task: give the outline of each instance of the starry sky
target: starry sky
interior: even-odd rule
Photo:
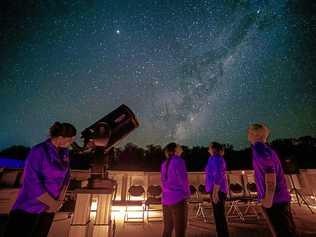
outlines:
[[[314,49],[316,32],[315,21],[315,8],[309,0],[266,1],[231,0],[217,0],[207,1],[191,0],[177,1],[163,0],[157,1],[116,0],[26,1],[2,1],[1,12],[0,65],[0,149],[16,144],[31,146],[48,137],[48,128],[55,121],[71,122],[81,131],[123,103],[129,106],[140,120],[141,126],[121,143],[132,142],[141,146],[152,144],[164,145],[172,140],[188,146],[206,145],[212,140],[233,144],[235,148],[247,147],[246,129],[250,122],[265,122],[272,130],[272,139],[316,135],[316,54]]]

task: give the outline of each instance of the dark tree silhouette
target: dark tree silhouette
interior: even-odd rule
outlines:
[[[10,147],[5,149],[0,152],[0,156],[6,157],[9,158],[13,158],[21,160],[25,160],[31,148],[20,145],[14,145]]]
[[[108,153],[109,169],[116,170],[154,171],[160,171],[161,164],[165,159],[163,152],[163,148],[159,145],[150,144],[143,148],[132,143],[128,143],[123,147],[114,148]],[[285,139],[277,139],[269,143],[278,154],[283,165],[285,165],[287,160],[292,160],[299,169],[316,168],[316,160],[315,156],[316,152],[316,138],[310,136],[306,136],[295,139],[291,138]],[[235,150],[231,144],[224,144],[225,152],[224,157],[227,163],[228,170],[252,169],[252,164],[251,151],[250,147],[240,150]],[[191,147],[183,146],[183,157],[186,162],[189,171],[203,171],[209,156],[208,151],[208,147],[199,146]],[[0,152],[0,156],[10,157],[18,159],[25,159],[29,150],[29,148],[22,146],[12,146]],[[88,169],[92,154],[79,155],[72,151],[71,156],[71,167],[77,169]]]

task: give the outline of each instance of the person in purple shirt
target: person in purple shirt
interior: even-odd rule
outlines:
[[[47,140],[33,147],[30,151],[26,160],[23,176],[23,183],[15,203],[9,215],[9,218],[4,235],[6,237],[24,236],[33,237],[42,237],[47,236],[54,217],[55,212],[61,207],[68,184],[70,180],[69,153],[68,147],[73,143],[76,134],[76,130],[74,126],[68,123],[55,122],[50,129],[50,139]]]
[[[248,129],[248,139],[251,144],[252,150],[252,159],[258,195],[258,200],[262,203],[262,207],[272,229],[273,234],[278,237],[293,237],[297,236],[296,230],[292,215],[290,206],[291,198],[287,186],[284,173],[278,156],[274,150],[266,144],[270,132],[267,126],[263,124],[252,124]]]
[[[222,145],[216,142],[212,142],[209,146],[209,150],[208,151],[210,155],[207,165],[205,169],[205,186],[206,192],[210,192],[213,208],[213,213],[215,221],[217,234],[218,237],[228,237],[229,235],[225,213],[225,202],[227,195],[228,190],[228,186],[226,174],[226,163],[223,157],[224,153],[224,149],[223,149]]]
[[[187,223],[187,205],[186,201],[190,196],[190,192],[188,178],[185,161],[180,157],[183,151],[180,145],[174,143],[170,143],[164,149],[166,158],[161,167],[162,198],[163,210],[163,216],[164,224],[163,237],[171,237],[172,235],[173,229],[175,229],[175,237],[184,237],[185,235]]]

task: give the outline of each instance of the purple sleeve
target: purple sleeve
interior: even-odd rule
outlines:
[[[275,152],[269,147],[263,143],[257,142],[253,147],[254,151],[254,155],[253,157],[260,165],[264,173],[275,173],[275,161],[279,159],[278,158]]]
[[[160,176],[161,186],[163,183],[163,165],[162,163],[160,170]]]
[[[161,166],[160,177],[162,189],[164,189],[165,180],[164,176],[165,178],[165,171],[164,170],[165,162],[163,162]]]
[[[225,165],[224,161],[225,162],[223,158],[216,158],[215,166],[216,164],[215,171],[214,184],[219,185],[221,184],[223,179],[224,179],[225,175]]]
[[[190,197],[190,193],[188,177],[187,171],[186,167],[185,162],[186,161],[182,160],[179,162],[178,163],[176,171],[177,175],[185,193],[186,193],[187,197]]]
[[[210,165],[211,167],[210,163],[210,159],[208,159],[208,162],[205,168],[205,186],[206,192],[210,192],[210,174],[211,170],[209,169],[211,169]]]
[[[265,166],[264,169],[265,173],[270,173],[271,174],[275,173],[275,169],[274,169],[273,165],[267,164],[272,162],[268,162]]]
[[[39,148],[32,148],[26,160],[26,163],[24,171],[24,181],[22,182],[32,184],[32,190],[28,190],[30,193],[31,191],[33,195],[37,197],[41,196],[43,193],[47,192],[45,188],[44,189],[43,181],[44,177],[41,171],[42,169],[42,154]]]
[[[262,157],[264,158],[260,159],[263,170],[265,174],[270,173],[275,173],[276,171],[275,161],[276,163],[278,159],[276,154],[274,153],[272,153],[271,156],[267,157]]]

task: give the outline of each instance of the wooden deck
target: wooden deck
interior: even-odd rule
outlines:
[[[146,220],[145,223],[123,223],[122,219],[116,217],[116,226],[115,237],[161,237],[163,226],[162,222],[154,222],[148,223]],[[244,223],[241,220],[237,219],[229,221],[229,229],[231,237],[267,237],[272,236],[262,215],[259,220],[252,218],[246,219]],[[189,210],[189,222],[187,232],[187,237],[216,237],[216,233],[215,226],[212,219],[211,210],[207,211],[208,221],[204,222],[202,217],[195,217],[195,210],[191,207]],[[316,236],[316,214],[312,214],[306,207],[300,207],[296,204],[292,204],[294,219],[301,237],[309,237]],[[49,237],[66,237],[68,233],[71,219],[67,217],[68,213],[58,213],[56,217],[50,232]],[[313,208],[316,212],[316,207]]]

